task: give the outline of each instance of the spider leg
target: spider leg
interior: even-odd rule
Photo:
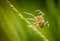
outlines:
[[[28,20],[35,21],[35,19],[31,18],[25,18]]]
[[[38,26],[40,25],[36,22],[32,24],[36,25],[34,26]]]
[[[47,24],[49,28],[49,24],[47,20],[44,24],[45,26]]]
[[[24,12],[24,13],[29,15],[33,17],[34,17],[36,16],[32,14],[27,12]]]
[[[34,11],[39,13],[37,14],[40,14],[44,16],[45,16],[43,12],[40,10],[38,10]]]
[[[32,24],[36,27],[39,26],[39,25],[35,23],[36,24]],[[31,24],[28,24],[28,27],[32,27]]]
[[[49,22],[47,20],[46,22],[48,25],[49,28]]]

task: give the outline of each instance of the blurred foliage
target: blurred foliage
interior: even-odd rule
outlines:
[[[0,0],[0,41],[60,41],[60,0]],[[23,13],[24,12],[28,12],[33,14],[36,15],[34,11],[38,9],[39,9],[43,11],[45,13],[46,19],[47,20],[49,21],[49,27],[47,27],[47,26],[43,28],[37,27],[32,24],[31,24],[32,23],[24,18],[26,18],[30,17],[31,19],[32,17]],[[28,27],[28,23],[29,25],[30,23],[32,27],[30,27],[32,28]],[[19,15],[20,13],[20,17]],[[20,18],[21,17],[23,18]]]

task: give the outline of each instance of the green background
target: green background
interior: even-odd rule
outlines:
[[[60,0],[9,0],[10,3],[9,4],[7,0],[0,0],[0,41],[60,41]],[[39,27],[34,26],[36,25],[30,24],[34,27],[30,28],[28,27],[28,23],[25,21],[29,21],[25,19],[28,18],[32,18],[32,17],[23,13],[24,12],[28,12],[34,14],[36,17],[37,13],[35,13],[35,10],[39,9],[43,12],[45,13],[45,19],[48,20],[49,24],[49,27],[46,27],[48,26],[41,28]],[[33,29],[36,27],[37,30],[44,36],[45,36],[45,38],[40,35],[41,34],[35,33],[37,32]],[[23,17],[24,15],[23,19],[19,17],[21,16],[17,15],[19,14],[20,12]],[[14,7],[11,7],[10,5],[11,3]],[[13,9],[15,8],[16,10]],[[49,40],[46,40],[47,39]]]

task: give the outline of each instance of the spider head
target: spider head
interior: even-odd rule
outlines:
[[[37,23],[41,23],[43,19],[43,17],[41,16],[37,16],[35,19]]]

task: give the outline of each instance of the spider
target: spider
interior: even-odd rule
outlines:
[[[32,20],[36,22],[33,24],[36,24],[40,26],[42,29],[47,23],[49,27],[49,25],[48,21],[46,21],[44,17],[45,16],[43,12],[41,10],[37,10],[34,12],[38,12],[38,14],[40,15],[36,16],[32,14],[27,12],[24,12],[24,13],[29,15],[33,17],[34,18],[25,18],[28,20]]]

